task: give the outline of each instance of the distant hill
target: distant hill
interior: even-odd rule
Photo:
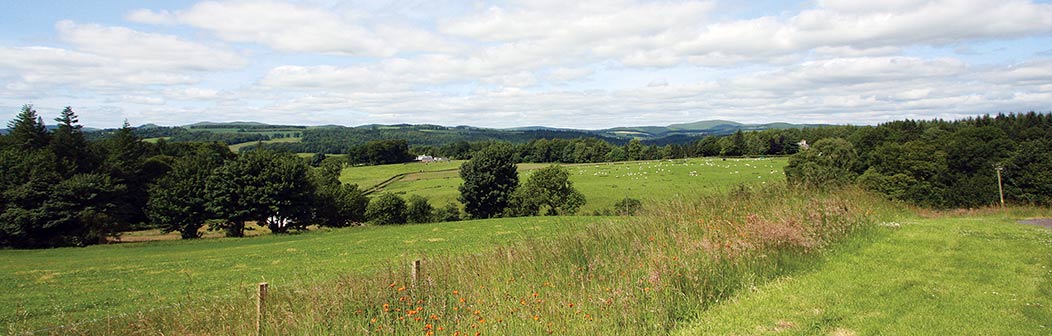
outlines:
[[[595,131],[603,135],[622,138],[636,138],[655,141],[665,138],[671,138],[682,139],[686,137],[696,137],[708,135],[727,135],[739,131],[751,131],[773,129],[806,128],[831,126],[824,124],[793,124],[784,122],[761,124],[745,124],[732,121],[720,120],[708,120],[696,122],[661,126],[621,127]]]
[[[661,143],[680,143],[690,141],[694,138],[709,135],[728,135],[740,130],[749,131],[773,129],[805,128],[831,126],[824,124],[796,124],[780,122],[761,124],[746,124],[724,120],[706,120],[701,121],[663,126],[648,126],[620,127],[597,130],[587,130],[538,126],[531,126],[499,129],[460,125],[452,127],[428,124],[413,125],[409,124],[382,125],[373,124],[350,127],[338,125],[309,126],[277,125],[249,121],[217,122],[204,121],[176,127],[165,127],[150,123],[136,127],[142,135],[149,137],[168,136],[179,129],[192,132],[220,129],[248,133],[254,133],[295,129],[316,129],[372,131],[382,131],[387,135],[383,138],[396,137],[400,134],[414,136],[422,132],[435,135],[439,132],[444,135],[441,140],[427,141],[428,144],[445,143],[453,141],[504,140],[519,141],[548,136],[561,137],[598,137],[619,142],[635,139]],[[99,129],[85,128],[87,132],[99,131]],[[0,134],[6,134],[7,129],[0,129]]]

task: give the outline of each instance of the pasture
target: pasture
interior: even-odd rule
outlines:
[[[698,158],[690,159],[562,165],[571,175],[571,180],[576,188],[586,196],[588,202],[580,209],[579,214],[590,214],[597,210],[611,209],[615,203],[625,198],[634,198],[650,203],[729,190],[734,186],[742,184],[755,184],[759,185],[784,181],[783,169],[787,162],[787,158],[739,159]],[[366,190],[384,182],[389,181],[379,192],[389,192],[405,196],[415,194],[428,198],[433,205],[440,206],[448,202],[455,202],[459,194],[458,187],[462,182],[458,174],[460,160],[440,163],[413,163],[377,166],[350,167],[344,170],[340,179],[345,183],[358,184],[360,189]],[[520,182],[527,180],[531,171],[548,166],[549,164],[526,163],[519,165]]]
[[[252,238],[234,239],[229,238],[102,245],[79,248],[63,248],[43,250],[0,250],[0,307],[0,324],[7,325],[7,332],[33,330],[158,309],[162,311],[176,305],[223,300],[261,281],[267,281],[277,287],[303,286],[318,281],[329,281],[342,274],[373,271],[388,263],[426,255],[476,253],[529,238],[547,238],[563,234],[587,223],[612,221],[602,217],[548,217],[483,220],[434,224],[332,229],[292,235],[266,235]]]

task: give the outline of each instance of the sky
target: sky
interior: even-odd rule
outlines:
[[[1047,1],[1012,0],[756,1],[512,1],[380,0],[358,1],[72,1],[6,0],[0,3],[0,120],[12,120],[24,104],[32,104],[49,125],[65,105],[73,107],[85,126],[103,128],[152,123],[171,126],[202,122],[249,121],[299,125],[428,124],[491,127],[549,126],[594,129],[622,126],[662,125],[716,119],[753,123],[781,122],[867,125],[902,119],[955,119],[984,114],[1052,110],[1052,5]]]

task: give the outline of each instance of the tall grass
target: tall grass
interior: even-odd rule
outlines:
[[[481,253],[425,258],[421,277],[413,287],[406,260],[370,276],[350,276],[297,288],[272,288],[265,325],[269,334],[437,334],[441,335],[570,334],[664,334],[700,311],[729,297],[732,293],[812,264],[816,256],[847,236],[866,230],[896,208],[864,192],[849,189],[831,192],[796,190],[780,186],[754,188],[740,187],[724,195],[682,199],[647,209],[647,213],[626,222],[591,226],[579,233],[548,240],[531,240]],[[246,334],[254,331],[254,293],[245,291],[238,299],[135,316],[86,326],[63,332],[177,334]]]

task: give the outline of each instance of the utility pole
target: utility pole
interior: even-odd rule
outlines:
[[[998,182],[1000,201],[1001,208],[1004,208],[1004,199],[1002,179],[1002,172],[1004,168],[1002,164],[995,164],[994,168],[997,172]]]

